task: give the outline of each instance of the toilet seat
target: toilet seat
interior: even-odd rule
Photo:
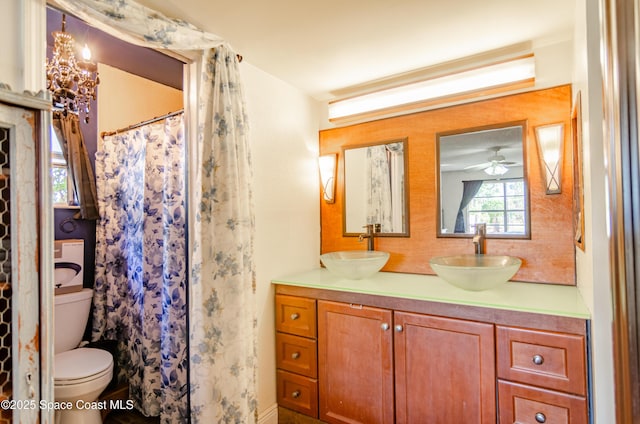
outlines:
[[[105,350],[90,348],[78,348],[55,355],[54,360],[54,383],[56,386],[69,385],[74,385],[97,379],[112,372],[113,366],[113,359],[111,354]]]

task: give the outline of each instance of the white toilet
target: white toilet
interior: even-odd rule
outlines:
[[[98,397],[111,381],[113,372],[113,356],[105,350],[89,348],[78,348],[83,336],[88,319],[93,293],[91,289],[83,289],[75,292],[55,295],[54,315],[55,325],[54,391],[55,401],[66,406],[70,405],[71,409],[57,409],[55,414],[56,424],[102,424],[101,413],[102,408],[96,401]],[[72,258],[72,262],[82,264],[82,258]],[[64,259],[70,262],[70,257]]]

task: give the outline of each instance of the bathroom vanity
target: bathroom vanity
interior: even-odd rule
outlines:
[[[275,279],[278,405],[330,423],[415,423],[419,422],[542,423],[587,423],[589,414],[588,338],[590,315],[576,287],[526,283],[508,283],[494,290],[471,292],[452,287],[435,276],[382,272],[363,280],[340,279],[323,268]]]

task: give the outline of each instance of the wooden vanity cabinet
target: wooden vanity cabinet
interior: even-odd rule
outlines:
[[[276,331],[277,391],[277,401],[279,405],[302,413],[317,418],[318,414],[317,346],[316,309],[315,299],[294,296],[276,295]]]
[[[329,423],[369,423],[392,424],[394,420],[394,394],[392,312],[388,310],[360,305],[319,300],[318,305],[318,340],[320,419]]]
[[[278,344],[278,404],[329,423],[429,423],[438,424],[461,423],[549,423],[587,424],[589,415],[588,402],[586,333],[588,322],[583,319],[440,303],[336,291],[276,285]],[[291,352],[302,352],[301,348],[287,348],[291,343],[290,336],[303,337],[304,351],[313,352],[317,346],[317,369],[311,364],[290,363]],[[297,313],[300,321],[292,324],[291,315]],[[290,331],[304,331],[304,336],[291,334]],[[312,353],[301,353],[301,357],[313,358]],[[306,333],[307,329],[315,329],[317,317],[317,332]],[[302,317],[301,309],[311,315]]]
[[[587,397],[585,339],[583,335],[564,333],[497,325],[496,330],[497,339],[499,410],[499,420],[500,424],[513,423],[563,423],[571,424],[586,423],[588,415]]]
[[[469,321],[388,310],[360,305],[318,300],[318,339],[320,419],[329,423],[413,423],[420,422],[443,423],[453,422],[476,423],[495,423],[495,366],[493,325]]]
[[[495,423],[496,414],[494,334],[493,324],[404,312],[394,312],[394,330],[396,393],[396,423]]]

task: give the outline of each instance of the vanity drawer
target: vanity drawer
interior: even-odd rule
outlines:
[[[278,405],[291,409],[316,418],[318,417],[318,387],[317,380],[280,370],[277,370],[277,399]]]
[[[282,295],[276,295],[276,330],[282,332],[312,338],[316,338],[316,303],[315,299],[301,297]]]
[[[555,424],[586,424],[588,420],[586,399],[582,397],[503,381],[498,381],[499,409],[499,424],[506,424],[516,423],[523,424],[536,424],[540,423]]]
[[[497,326],[497,365],[498,377],[509,380],[586,396],[585,355],[584,336],[501,326]]]
[[[282,333],[277,333],[276,338],[276,349],[277,367],[292,372],[313,378],[317,378],[317,344],[316,340]]]

